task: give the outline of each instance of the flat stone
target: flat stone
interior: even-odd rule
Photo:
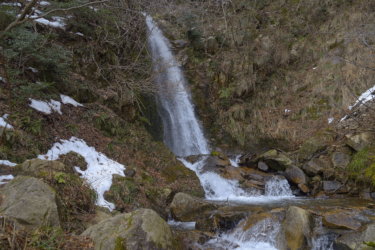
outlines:
[[[327,192],[334,192],[338,190],[342,187],[342,184],[340,182],[336,181],[323,181],[323,190]]]
[[[328,227],[331,228],[345,229],[354,230],[358,230],[362,226],[361,222],[357,219],[356,218],[357,216],[355,212],[351,211],[339,210],[334,210],[336,211],[331,211],[324,214],[323,217],[323,224]]]

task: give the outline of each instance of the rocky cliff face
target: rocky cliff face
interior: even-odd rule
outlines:
[[[334,126],[348,112],[348,108],[362,92],[373,86],[374,78],[373,70],[375,66],[374,55],[374,36],[371,31],[374,27],[374,4],[370,1],[249,1],[235,0],[224,2],[185,2],[169,8],[159,18],[170,38],[175,40],[176,50],[193,86],[193,92],[200,116],[214,141],[219,144],[235,144],[247,148],[258,143],[265,145],[276,143],[285,149],[292,149],[321,129]]]

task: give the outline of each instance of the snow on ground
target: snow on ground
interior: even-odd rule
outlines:
[[[44,18],[39,18],[35,19],[35,22],[49,26],[56,28],[63,28],[65,27],[65,23],[62,17],[53,17],[54,21],[50,21]]]
[[[331,117],[329,118],[328,119],[328,124],[330,124],[335,120],[333,119],[335,118]]]
[[[6,83],[6,79],[0,76],[0,81]]]
[[[61,103],[58,101],[53,100],[51,99],[49,103],[50,106],[52,110],[53,110],[61,115],[62,114],[61,109]]]
[[[13,3],[1,3],[0,5],[8,6],[21,7],[22,6],[21,3],[15,3],[17,2]]]
[[[47,114],[51,114],[53,110],[57,109],[56,104],[52,104],[52,106],[49,102],[38,100],[37,100],[29,98],[29,100],[32,102],[28,105],[31,107],[40,112]],[[53,101],[55,100],[50,100]]]
[[[79,154],[84,158],[88,165],[87,170],[83,171],[77,167],[75,168],[90,185],[98,194],[97,205],[109,208],[111,211],[115,208],[114,204],[109,202],[104,199],[104,193],[109,190],[112,184],[112,174],[124,175],[125,166],[108,158],[103,154],[96,151],[94,147],[88,146],[84,140],[73,137],[68,140],[63,140],[54,144],[52,148],[44,155],[39,155],[37,158],[51,160],[57,160],[61,154],[62,155],[72,152]]]
[[[47,6],[51,4],[50,3],[46,1],[41,1],[40,0],[39,5],[43,6]]]
[[[361,105],[365,103],[374,99],[375,99],[375,84],[373,87],[367,90],[363,93],[359,97],[354,105],[350,106],[349,107],[350,110],[354,107],[358,105]]]
[[[7,160],[0,160],[0,165],[5,165],[6,166],[13,167],[17,165],[16,163],[11,162]]]
[[[286,109],[285,108],[284,113],[290,113],[291,111],[292,110]]]
[[[14,178],[13,175],[0,175],[0,184],[6,184],[6,183]]]
[[[60,95],[61,101],[63,104],[70,104],[74,106],[75,107],[79,106],[83,106],[82,104],[77,102],[72,98],[68,96],[60,94],[62,95]]]
[[[3,127],[7,129],[13,129],[13,126],[9,124],[6,120],[7,119],[9,115],[8,114],[4,114],[1,118],[0,116],[0,127]]]

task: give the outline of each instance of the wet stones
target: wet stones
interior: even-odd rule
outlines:
[[[311,222],[312,218],[310,212],[298,207],[292,206],[287,209],[286,213],[286,217],[283,224],[283,227],[285,231],[285,236],[288,249],[294,250],[303,249],[307,247],[307,239],[310,238],[311,230]]]
[[[179,221],[186,221],[184,222],[195,221],[199,217],[205,212],[216,208],[217,206],[201,199],[194,197],[184,193],[177,193],[174,197],[172,202],[170,205],[170,210],[173,218]]]
[[[323,215],[323,224],[328,227],[330,228],[345,229],[353,230],[357,230],[362,226],[361,222],[357,219],[358,214],[357,213],[353,211],[348,211],[342,210],[338,209],[340,210],[336,210],[328,212]]]

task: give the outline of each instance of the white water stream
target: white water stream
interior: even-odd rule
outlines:
[[[257,192],[249,192],[242,189],[238,186],[238,181],[226,179],[213,172],[207,172],[202,170],[208,156],[204,156],[195,163],[191,163],[182,157],[194,155],[206,155],[210,153],[208,143],[204,135],[201,127],[196,117],[185,77],[170,48],[170,44],[161,31],[150,16],[146,15],[146,22],[148,30],[148,39],[149,45],[152,55],[154,68],[158,90],[158,106],[159,113],[162,119],[164,131],[164,142],[180,159],[185,166],[196,172],[205,191],[206,195],[206,199],[213,200],[244,202],[268,202],[278,199],[290,198],[293,197],[286,179],[273,178],[266,183],[265,194],[263,195]],[[208,243],[218,248],[255,249],[276,249],[273,245],[272,232],[279,230],[279,226],[272,226],[267,222],[261,222],[260,224],[253,227],[245,232],[240,229],[236,229],[232,233],[220,236],[216,240]],[[236,166],[238,159],[233,159],[232,164]],[[262,227],[263,233],[257,233]]]

